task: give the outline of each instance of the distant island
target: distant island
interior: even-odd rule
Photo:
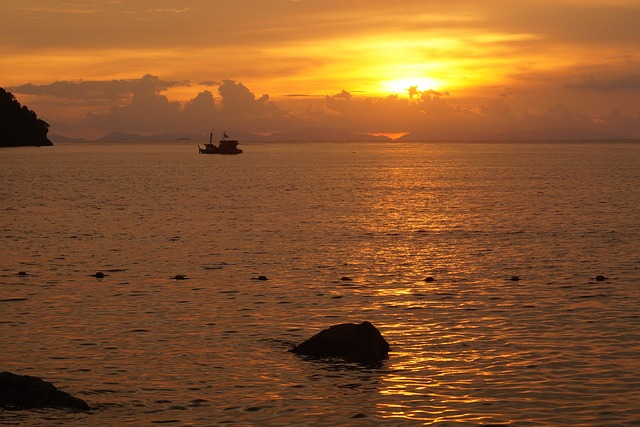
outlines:
[[[373,142],[377,141],[384,142],[392,141],[388,136],[355,133],[324,128],[305,128],[297,130],[284,132],[278,132],[267,135],[238,130],[228,131],[233,138],[246,142],[365,142]],[[93,141],[96,142],[121,143],[164,142],[208,142],[208,134],[183,134],[169,133],[146,135],[115,131]],[[84,140],[69,138],[59,135],[52,135],[51,139],[55,142],[89,142]],[[222,130],[214,131],[214,135],[222,134]]]
[[[42,120],[37,118],[36,113],[26,107],[21,105],[15,98],[12,93],[6,91],[0,87],[0,147],[31,146],[50,146],[54,144],[47,137],[49,124]]]

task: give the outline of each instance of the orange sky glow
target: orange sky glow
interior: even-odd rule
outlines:
[[[0,84],[51,124],[51,132],[71,136],[96,137],[114,130],[137,132],[203,132],[211,128],[228,126],[255,132],[280,132],[315,127],[333,128],[351,132],[407,134],[422,139],[542,138],[563,137],[640,137],[640,3],[636,0],[484,0],[419,1],[415,0],[146,0],[138,1],[100,0],[84,1],[32,0],[5,5],[0,20]]]

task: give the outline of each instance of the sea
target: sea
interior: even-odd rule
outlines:
[[[240,143],[243,155],[199,155],[195,141],[171,143],[76,143],[0,149],[0,370],[39,377],[90,403],[89,412],[48,409],[17,411],[0,409],[0,425],[45,426],[635,426],[640,425],[640,143],[587,141],[555,142],[446,142]],[[371,322],[392,346],[387,358],[378,364],[366,365],[339,359],[313,359],[288,352],[292,347],[333,324]]]

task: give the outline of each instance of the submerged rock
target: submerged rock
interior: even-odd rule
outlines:
[[[90,408],[87,402],[58,389],[52,384],[36,377],[24,375],[18,375],[8,372],[2,372],[0,375],[0,407],[10,409],[60,408],[65,408],[81,410],[89,410]]]
[[[510,280],[513,281],[519,281],[520,279],[520,277],[518,276],[512,276]]]
[[[609,278],[602,275],[597,275],[595,278],[596,281],[604,281]]]
[[[367,363],[375,363],[387,357],[389,350],[389,345],[375,326],[366,321],[359,324],[348,323],[331,326],[298,345],[290,351],[294,353],[319,357],[340,357],[349,360]]]

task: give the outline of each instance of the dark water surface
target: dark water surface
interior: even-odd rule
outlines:
[[[88,401],[95,409],[85,414],[62,411],[0,411],[1,425],[313,425],[485,425],[549,426],[640,425],[640,144],[616,143],[344,144],[244,144],[242,156],[198,156],[195,145],[58,145],[48,148],[16,148],[0,150],[0,370],[39,376]],[[378,368],[335,361],[309,361],[287,352],[290,347],[333,323],[374,322],[393,347],[388,359]],[[90,276],[99,270],[108,275],[101,280]],[[172,280],[179,273],[189,280]],[[263,274],[269,281],[253,280]]]

